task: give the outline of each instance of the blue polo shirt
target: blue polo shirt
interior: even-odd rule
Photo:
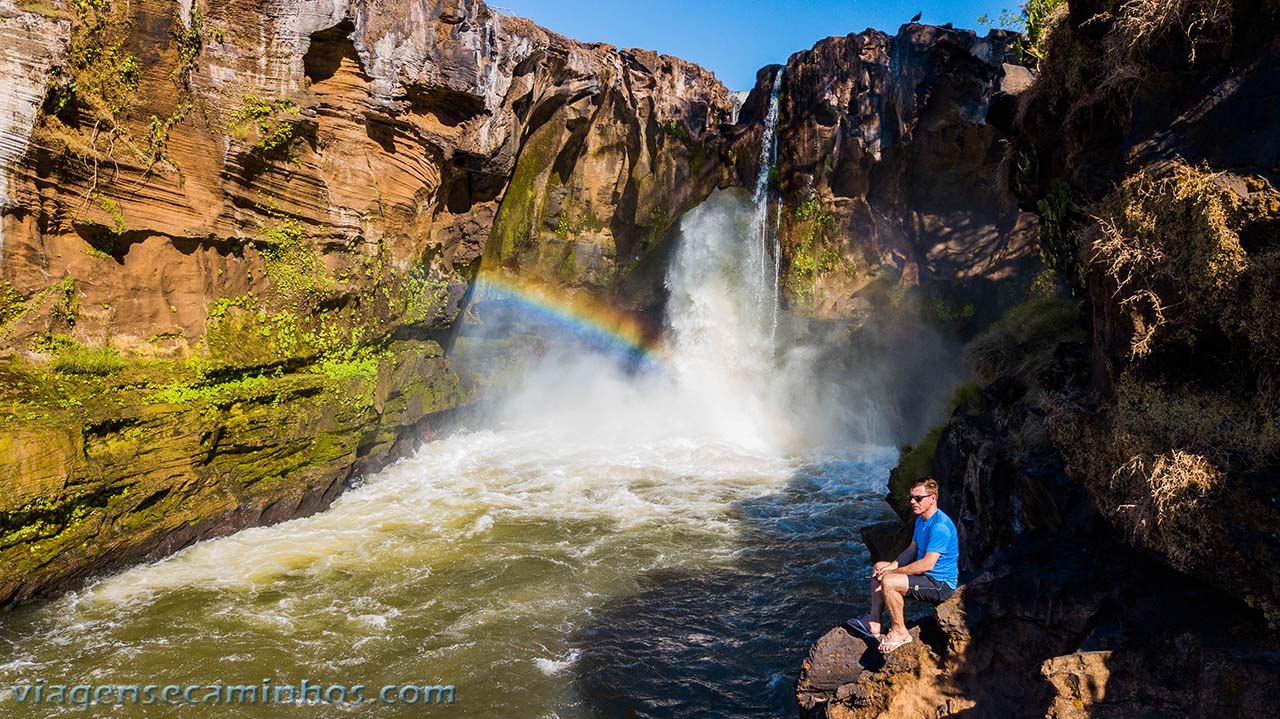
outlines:
[[[916,516],[913,539],[917,548],[916,557],[917,561],[923,558],[926,552],[936,552],[940,555],[934,568],[924,574],[943,583],[954,589],[958,584],[958,558],[959,552],[958,535],[954,522],[939,508],[928,521],[922,516]]]

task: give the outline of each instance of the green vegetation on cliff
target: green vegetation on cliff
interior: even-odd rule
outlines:
[[[232,136],[243,142],[253,142],[251,150],[267,159],[290,159],[290,148],[298,137],[298,107],[288,98],[267,99],[254,95],[245,95],[241,106],[232,111],[229,116],[228,129]]]
[[[123,360],[106,350],[75,349],[76,364],[63,367],[61,353],[54,372],[24,360],[0,359],[0,472],[12,478],[0,503],[0,602],[39,589],[77,567],[120,551],[144,552],[162,542],[184,543],[204,531],[217,531],[233,511],[252,518],[276,502],[314,502],[362,462],[384,462],[396,441],[415,437],[413,426],[423,417],[458,406],[467,400],[439,345],[430,341],[393,341],[378,350],[357,351],[348,359],[324,355],[313,365],[292,370],[214,370],[206,360]],[[93,539],[109,526],[118,532],[110,543]],[[110,373],[100,373],[101,357],[110,357]]]
[[[810,308],[819,298],[815,283],[821,278],[839,269],[846,274],[852,274],[852,266],[832,244],[831,236],[836,222],[835,215],[825,210],[817,197],[812,197],[796,207],[794,215],[798,244],[790,254],[790,262],[784,282],[784,287],[795,308]]]

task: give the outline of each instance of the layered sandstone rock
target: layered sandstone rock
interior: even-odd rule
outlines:
[[[0,502],[0,605],[118,563],[167,552],[195,539],[324,507],[354,473],[377,467],[416,437],[422,423],[468,399],[441,351],[486,248],[492,269],[608,295],[626,278],[640,306],[658,301],[661,272],[632,272],[680,214],[728,179],[712,132],[733,113],[727,91],[706,71],[672,57],[571,41],[471,0],[406,0],[388,3],[301,0],[4,2],[0,2],[0,294],[0,437],[0,469],[6,489]]]

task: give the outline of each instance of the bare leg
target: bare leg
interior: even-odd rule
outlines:
[[[904,609],[905,595],[908,590],[908,580],[905,575],[895,574],[884,577],[882,593],[884,605],[888,609],[891,619],[891,627],[885,636],[887,640],[895,642],[905,639],[908,635],[904,620]]]
[[[879,579],[872,578],[870,582],[871,592],[871,607],[868,615],[863,621],[874,635],[881,633],[881,617],[884,606],[883,590]],[[875,568],[880,569],[889,566],[891,562],[876,562]]]

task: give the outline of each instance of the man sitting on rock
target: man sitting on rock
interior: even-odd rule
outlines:
[[[876,562],[871,577],[871,608],[868,617],[849,619],[848,626],[858,632],[880,641],[881,652],[889,653],[913,640],[904,623],[904,598],[909,597],[936,605],[948,599],[957,587],[959,547],[957,530],[951,519],[938,508],[938,485],[931,477],[916,481],[911,487],[909,498],[911,509],[916,516],[912,542],[894,562]],[[881,612],[886,607],[892,619],[889,631],[881,637]]]

